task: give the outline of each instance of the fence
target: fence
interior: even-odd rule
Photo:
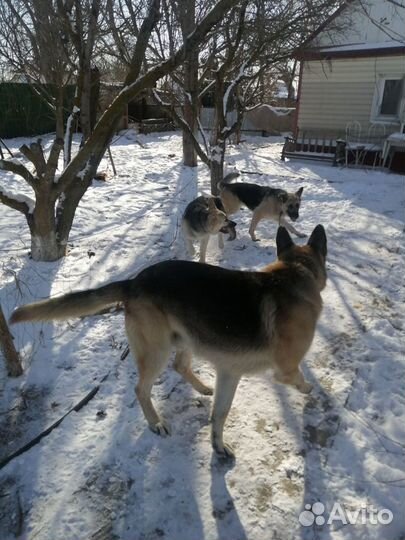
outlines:
[[[295,108],[288,108],[274,107],[267,105],[261,105],[245,114],[242,125],[242,131],[247,132],[275,135],[292,131],[295,114]],[[204,128],[209,130],[213,127],[215,119],[215,112],[213,108],[204,108],[201,109],[200,118]],[[227,114],[227,121],[228,125],[232,125],[236,119],[236,112],[231,112]]]
[[[22,83],[9,83],[0,83],[0,137],[7,138],[22,136],[30,136],[55,131],[55,116],[51,108],[46,102],[35,90],[30,84]],[[68,87],[66,91],[66,102],[65,106],[66,116],[71,108],[73,99],[74,91],[74,87]],[[43,85],[42,89],[45,89],[50,95],[54,95],[56,89],[51,85]]]

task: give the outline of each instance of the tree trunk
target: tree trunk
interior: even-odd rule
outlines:
[[[65,255],[66,246],[61,247],[56,230],[55,213],[55,196],[51,196],[50,191],[53,185],[45,184],[37,195],[35,208],[33,214],[29,214],[27,218],[31,234],[31,255],[34,260],[39,261],[46,261],[48,262],[57,260]]]
[[[198,112],[198,48],[194,47],[186,52],[184,67],[184,89],[185,93],[184,97],[183,116],[193,134],[197,135],[198,124],[197,120]],[[184,2],[182,16],[182,30],[184,39],[193,32],[195,25],[195,0],[189,0]],[[191,135],[188,130],[183,130],[183,161],[184,165],[192,167],[197,166],[197,155]]]
[[[59,243],[61,251],[67,245],[76,210],[79,204],[81,199],[88,188],[96,172],[98,163],[95,166],[89,167],[89,171],[86,175],[86,178],[80,179],[76,178],[65,191],[63,199],[59,201],[56,213],[57,226],[56,226],[58,243]]]
[[[94,67],[91,71],[91,87],[90,118],[90,128],[92,132],[97,120],[98,107],[99,103],[100,89],[100,72],[98,68]]]
[[[298,61],[295,57],[292,69],[290,75],[288,79],[288,86],[287,84],[288,90],[288,100],[291,100],[295,98],[295,92],[293,84],[297,68]]]
[[[199,81],[192,82],[192,79],[199,79],[194,75],[198,74],[198,52],[197,54],[197,62],[191,58],[187,61],[185,66],[187,71],[186,76],[188,79],[188,83],[186,89],[185,101],[183,111],[184,119],[190,127],[192,133],[197,134],[197,117],[198,113],[196,83]],[[182,138],[183,142],[183,162],[185,166],[193,167],[197,167],[197,154],[190,134],[187,130],[183,130]],[[197,69],[193,69],[193,64],[197,65]],[[194,54],[189,56],[195,56]]]
[[[211,174],[210,178],[211,186],[211,193],[214,195],[218,195],[219,192],[218,187],[218,183],[223,180],[224,175],[223,174],[224,161],[225,149],[225,143],[220,145],[218,144],[211,148],[211,157],[210,170]]]
[[[12,336],[7,325],[2,309],[0,304],[0,348],[3,352],[7,368],[8,374],[13,377],[17,377],[21,375],[23,371],[18,353],[15,348]]]
[[[89,138],[92,130],[91,127],[91,103],[90,105],[91,97],[91,72],[90,68],[86,66],[86,68],[83,68],[83,79],[81,88],[80,99],[80,120],[82,135],[82,141],[81,146]]]
[[[66,245],[62,246],[58,243],[55,231],[51,231],[46,235],[42,235],[32,232],[31,237],[31,255],[34,261],[52,262],[62,258],[66,253]]]
[[[63,140],[64,134],[64,90],[63,86],[59,86],[57,90],[56,105],[55,115],[56,117],[56,138],[62,138]]]
[[[226,143],[224,130],[226,126],[226,111],[224,111],[223,98],[225,90],[224,79],[223,81],[222,73],[218,70],[215,74],[215,82],[216,80],[214,95],[215,119],[215,123],[211,138],[211,191],[213,195],[218,195],[218,183],[223,180],[223,171]]]

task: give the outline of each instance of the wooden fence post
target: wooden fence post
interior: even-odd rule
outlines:
[[[0,348],[3,352],[9,376],[16,377],[20,376],[23,372],[18,352],[16,350],[14,345],[13,338],[10,332],[5,318],[0,304]]]

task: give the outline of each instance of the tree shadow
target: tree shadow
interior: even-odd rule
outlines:
[[[118,413],[106,427],[107,416],[115,412],[105,407],[106,419],[97,424],[98,432],[107,431],[96,445],[90,445],[88,459],[78,459],[78,471],[73,471],[65,497],[54,505],[52,518],[47,525],[48,535],[55,537],[60,535],[66,515],[66,507],[87,515],[97,538],[128,540],[135,538],[203,538],[203,525],[196,497],[199,490],[195,474],[199,466],[197,452],[191,452],[198,442],[199,430],[208,423],[208,404],[199,405],[191,388],[173,370],[166,370],[160,378],[154,391],[154,400],[163,417],[171,421],[172,436],[163,438],[153,434],[148,428],[139,404],[135,399],[133,384],[129,385],[126,373],[126,388],[115,404]],[[113,375],[109,384],[91,405],[93,416],[117,383]],[[77,432],[75,438],[66,440],[66,451],[75,447],[82,434]],[[130,374],[131,383],[136,381],[136,371],[129,365],[124,371]]]
[[[50,325],[42,324],[38,333],[38,325],[29,324],[17,325],[10,328],[23,365],[23,374],[16,379],[8,378],[3,361],[0,367],[1,388],[0,435],[0,461],[5,460],[15,452],[24,446],[50,425],[61,415],[56,391],[58,371],[54,366],[47,364],[49,353],[46,353],[46,344],[52,341],[53,330]],[[1,302],[6,319],[17,306],[49,296],[53,282],[61,267],[61,262],[49,263],[36,263],[27,256],[21,257],[12,256],[3,266],[3,272],[7,280],[1,291]],[[19,478],[20,472],[15,463],[12,462],[1,471],[0,481],[1,491],[5,490],[4,505],[5,510],[0,517],[0,535],[5,535],[10,531],[17,535],[21,533],[23,525],[22,518],[24,511]],[[35,476],[38,469],[38,454],[34,452],[30,456],[29,465],[25,471]],[[40,366],[34,361],[34,357],[41,357]]]
[[[101,454],[86,432],[89,425],[101,426],[103,421],[103,401],[110,399],[106,393],[108,388],[114,393],[114,386],[111,381],[123,367],[109,365],[108,350],[100,361],[100,330],[105,316],[55,325],[41,324],[39,355],[53,339],[53,350],[40,362],[25,367],[24,379],[41,383],[47,391],[40,403],[41,414],[29,403],[26,421],[30,424],[15,445],[19,447],[50,425],[49,410],[59,417],[105,375],[111,372],[95,398],[79,413],[66,418],[53,434],[31,449],[28,454],[11,462],[3,472],[4,486],[9,492],[9,515],[20,515],[15,524],[8,522],[4,524],[4,531],[29,531],[43,538],[59,534],[61,523],[66,523],[66,505],[76,509],[77,516],[73,521],[85,523],[89,519],[98,537],[112,538],[118,532],[120,538],[132,538],[133,531],[149,538],[161,536],[160,523],[166,515],[168,501],[173,500],[172,519],[163,525],[174,538],[179,538],[192,517],[190,532],[198,538],[203,537],[203,528],[195,495],[199,488],[195,484],[196,462],[185,451],[186,444],[195,447],[199,429],[208,423],[208,411],[195,400],[183,410],[177,399],[172,403],[179,382],[176,375],[163,375],[158,385],[158,394],[163,388],[172,399],[163,400],[164,410],[168,409],[169,418],[177,412],[181,421],[193,408],[193,422],[180,434],[180,438],[164,441],[149,432],[139,407],[134,401],[132,385],[130,398],[126,389],[118,399],[119,414],[107,437],[103,436],[103,429],[95,429],[103,449]],[[171,234],[184,206],[195,196],[197,174],[177,165],[179,171],[176,195],[164,209],[167,219],[158,223],[167,227],[167,234]],[[32,272],[46,285],[37,286],[5,309],[7,316],[16,305],[48,296],[62,262],[43,265],[44,275],[37,269],[43,266],[30,262],[17,275],[24,276],[23,283],[32,288]],[[123,269],[114,279],[122,278],[138,271],[140,266],[151,263],[150,253],[156,250],[156,239],[149,234],[135,258],[128,261],[128,269]],[[34,499],[28,495],[21,500],[19,490],[31,495],[41,488],[49,476],[58,492],[63,488],[63,496],[58,495],[51,504],[52,516],[49,512],[47,495]],[[169,243],[162,242],[162,252],[157,259],[172,258],[183,251],[179,238],[171,238]],[[112,343],[121,343],[125,340],[122,315],[107,315],[112,321]],[[38,325],[22,325],[16,329],[23,337],[18,339],[21,346],[38,336]],[[176,483],[176,489],[184,489],[185,507],[183,519],[179,519],[178,499],[170,494],[172,481]],[[123,477],[120,467],[116,465],[119,444],[125,446],[129,462],[121,461],[120,465],[128,470],[128,480]],[[72,464],[71,455],[80,448],[87,449],[87,458],[83,455],[77,460],[77,470],[66,471]],[[134,507],[142,501],[143,511],[137,512],[135,523],[128,511],[128,499],[133,498]],[[173,471],[173,462],[179,459],[178,480],[168,477],[168,471]],[[133,433],[127,428],[135,423],[142,431],[133,445]],[[114,246],[110,246],[99,260],[103,262],[113,256]],[[15,282],[10,282],[10,288],[2,293],[6,298],[15,291]],[[22,412],[17,409],[15,421],[20,427],[23,423]],[[50,355],[57,357],[56,366],[46,365]],[[76,504],[79,500],[89,505],[89,513]],[[121,234],[127,235],[133,223],[121,228]],[[74,288],[77,280],[75,275],[68,284]],[[128,420],[127,413],[136,411],[135,417]],[[6,454],[15,449],[8,443]],[[133,370],[129,370],[129,379],[134,377]],[[100,508],[100,496],[105,506]],[[82,280],[80,288],[87,288]],[[93,287],[92,275],[88,280]],[[77,358],[81,368],[77,370]],[[32,414],[39,416],[33,421]],[[64,274],[70,276],[68,268]],[[61,392],[63,386],[68,393]]]

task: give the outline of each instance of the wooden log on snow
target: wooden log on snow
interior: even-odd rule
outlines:
[[[19,377],[23,372],[18,352],[16,350],[14,345],[13,338],[10,332],[5,318],[0,304],[0,347],[3,353],[9,375],[13,377]]]

